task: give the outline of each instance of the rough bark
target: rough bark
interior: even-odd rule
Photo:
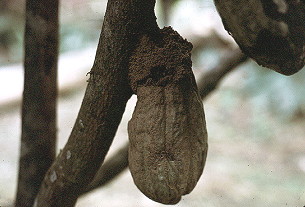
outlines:
[[[231,51],[231,50],[227,52],[217,65],[216,67],[209,70],[202,75],[197,82],[198,82],[198,89],[202,99],[203,100],[217,88],[221,81],[227,74],[235,69],[239,65],[243,63],[248,60],[247,56],[242,53],[239,49],[235,49],[237,50]],[[106,162],[101,167],[98,171],[93,181],[88,185],[86,189],[83,193],[87,193],[92,190],[101,187],[106,184],[117,176],[128,167],[128,143],[120,149]]]
[[[40,185],[46,172],[51,165],[55,157],[56,127],[56,108],[57,86],[57,70],[58,48],[58,0],[26,0],[26,7],[25,47],[24,74],[24,87],[22,109],[22,129],[19,170],[18,185],[16,201],[16,206],[28,207],[32,206]]]
[[[158,30],[155,19],[154,10],[155,0],[109,0],[94,64],[90,74],[90,78],[82,105],[68,142],[47,173],[40,189],[36,202],[36,206],[46,207],[66,206],[64,207],[74,206],[77,198],[92,179],[105,157],[108,151],[123,114],[127,100],[129,99],[132,93],[128,83],[128,68],[129,58],[133,49],[137,45],[138,36],[144,33],[152,35]]]

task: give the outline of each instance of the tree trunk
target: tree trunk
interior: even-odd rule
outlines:
[[[47,170],[51,165],[55,157],[56,129],[56,109],[57,87],[57,70],[58,48],[58,0],[27,0],[26,5],[25,49],[24,72],[24,87],[22,109],[22,129],[21,142],[18,186],[16,202],[16,206],[25,207],[33,206],[34,200],[37,194],[40,185]]]
[[[158,29],[155,19],[154,10],[155,0],[109,0],[94,64],[90,73],[90,77],[83,102],[75,124],[69,139],[66,145],[47,173],[38,194],[35,206],[47,207],[66,206],[64,207],[74,206],[77,198],[92,179],[101,165],[111,144],[125,109],[126,104],[132,93],[128,81],[128,72],[129,58],[137,43],[139,35],[145,33],[154,34]]]

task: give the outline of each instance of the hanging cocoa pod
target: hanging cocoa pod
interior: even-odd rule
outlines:
[[[197,92],[191,88],[178,85],[170,85],[165,87],[153,86],[139,87],[137,91],[138,101],[131,120],[129,121],[128,128],[130,142],[129,155],[129,167],[136,185],[146,196],[158,202],[166,204],[174,204],[180,201],[182,195],[190,193],[194,188],[202,173],[207,153],[207,134],[205,124],[202,102]]]
[[[170,28],[163,28],[158,35],[150,36],[146,35],[142,37],[131,59],[129,75],[130,79],[130,84],[133,90],[137,95],[138,100],[131,119],[128,124],[128,133],[130,142],[129,149],[129,166],[131,174],[136,185],[146,196],[155,201],[166,204],[175,204],[180,200],[182,195],[190,193],[195,186],[201,175],[204,167],[207,154],[207,135],[206,126],[202,102],[200,98],[191,67],[191,53],[192,45],[181,37],[179,34]]]
[[[285,75],[291,75],[303,68],[305,61],[305,4],[304,0],[218,0],[214,0],[217,9],[222,19],[225,29],[229,32],[246,55],[250,56],[259,64],[274,70]]]

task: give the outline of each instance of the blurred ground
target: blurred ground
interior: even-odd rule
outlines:
[[[230,74],[216,91],[204,101],[209,138],[209,149],[207,163],[203,174],[195,189],[190,195],[184,196],[178,207],[276,207],[303,207],[305,203],[305,119],[301,112],[300,118],[294,115],[298,108],[304,109],[304,70],[294,76],[287,78],[270,73],[267,69],[257,68],[256,64],[250,63]],[[63,55],[60,63],[59,78],[61,89],[58,110],[58,151],[63,147],[70,133],[79,109],[86,85],[86,74],[92,65],[96,46],[87,50],[79,49],[89,35],[96,36],[99,32],[86,31],[80,26],[89,22],[96,27],[94,31],[99,31],[100,21],[90,18],[103,16],[104,10],[99,9],[105,6],[105,1],[92,1],[85,3],[78,0],[68,0],[63,6],[62,24],[66,24],[60,33],[64,36],[74,30],[73,36],[67,36],[62,41],[63,51],[70,49],[78,49],[78,51]],[[20,101],[22,89],[22,80],[21,63],[13,66],[8,66],[0,69],[0,201],[0,207],[6,207],[11,206],[14,199],[17,181],[17,170],[19,150],[20,128]],[[130,174],[127,170],[115,180],[102,188],[78,199],[77,207],[99,207],[103,206],[116,207],[158,207],[165,206],[147,199],[134,185]],[[211,8],[212,1],[204,0],[202,4],[198,4],[199,0],[187,0],[175,5],[175,14],[171,21],[171,25],[191,41],[194,36],[210,33],[215,24],[219,25],[219,19],[215,18],[216,11],[212,9],[202,13],[205,8]],[[136,100],[133,96],[128,105],[109,155],[127,141],[127,123],[131,116]],[[217,62],[218,52],[210,48],[201,53],[195,63],[195,73],[199,74]],[[87,8],[77,14],[83,21],[78,24],[68,25],[69,20],[75,21],[75,11],[81,8]],[[227,32],[217,30],[219,35],[231,41],[229,36],[223,36]],[[200,27],[204,19],[208,27]],[[194,13],[201,14],[194,19]],[[85,31],[85,37],[80,31]],[[98,44],[96,39],[93,45]],[[8,60],[5,64],[12,62]]]

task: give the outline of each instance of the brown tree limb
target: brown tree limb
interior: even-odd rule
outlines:
[[[223,57],[217,65],[217,67],[213,68],[207,72],[206,72],[199,78],[198,83],[198,89],[203,101],[212,91],[214,91],[221,81],[226,75],[248,59],[247,56],[242,53],[239,49],[234,49],[236,50],[226,52]],[[128,143],[120,149],[107,161],[101,166],[92,182],[89,184],[83,193],[87,193],[106,184],[125,170],[128,166]]]
[[[108,3],[94,65],[90,73],[90,77],[83,102],[68,142],[47,173],[43,182],[36,200],[35,206],[44,207],[54,207],[58,206],[63,207],[69,207],[74,205],[78,197],[94,176],[101,165],[111,144],[118,126],[121,120],[126,104],[132,93],[128,83],[128,67],[129,59],[133,50],[137,43],[139,36],[144,33],[153,35],[158,29],[155,19],[154,10],[155,0],[109,0]]]
[[[29,207],[33,206],[34,200],[46,172],[51,165],[55,157],[56,129],[56,111],[57,89],[57,70],[58,48],[58,0],[26,0],[26,7],[25,45],[24,76],[24,85],[22,109],[22,130],[19,169],[18,186],[15,207]]]

